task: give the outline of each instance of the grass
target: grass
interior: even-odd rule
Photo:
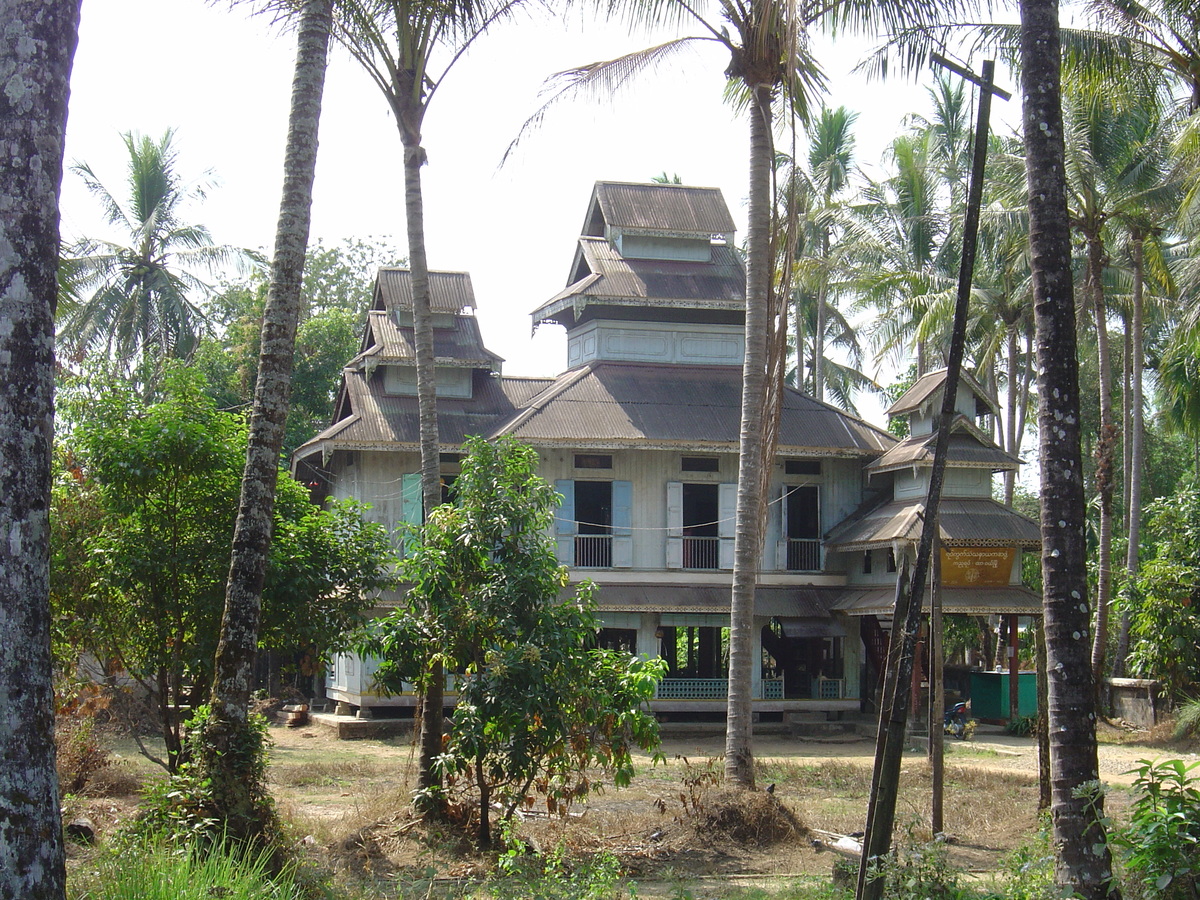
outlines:
[[[210,900],[215,897],[231,900],[306,900],[310,896],[295,879],[294,873],[286,872],[272,877],[267,874],[266,858],[249,858],[218,851],[206,855],[182,854],[162,847],[143,847],[98,853],[85,872],[78,872],[70,882],[69,900]]]

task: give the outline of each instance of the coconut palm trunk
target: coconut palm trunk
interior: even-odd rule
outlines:
[[[202,745],[202,768],[212,780],[214,800],[230,834],[238,838],[256,837],[269,822],[269,806],[258,802],[264,789],[255,773],[256,758],[233,750],[243,744],[249,728],[248,710],[261,614],[262,592],[271,537],[280,452],[284,440],[304,263],[309,233],[319,125],[331,28],[332,0],[305,0],[301,13],[285,156],[284,179],[270,285],[263,318],[258,374],[249,431],[249,439],[211,697],[211,716]]]
[[[1005,450],[1014,455],[1019,455],[1017,421],[1017,414],[1019,391],[1018,387],[1020,376],[1018,370],[1019,351],[1017,324],[1007,326],[1006,341],[1007,379],[1005,429]],[[1004,505],[1012,508],[1015,490],[1016,472],[1011,470],[1004,473]]]
[[[1087,282],[1092,301],[1097,345],[1097,360],[1100,395],[1100,422],[1096,453],[1096,484],[1099,497],[1099,522],[1095,616],[1091,662],[1093,681],[1098,691],[1102,683],[1108,638],[1112,585],[1113,502],[1114,493],[1116,429],[1113,421],[1111,356],[1107,328],[1107,307],[1103,284],[1103,273],[1106,263],[1104,247],[1099,233],[1089,235],[1088,248]]]
[[[747,234],[745,342],[731,617],[725,772],[727,780],[747,788],[754,788],[752,744],[752,700],[754,599],[762,541],[762,479],[765,466],[764,420],[767,392],[770,268],[770,213],[772,148],[771,133],[773,91],[768,85],[755,85],[750,109],[750,177]]]
[[[1127,404],[1130,411],[1126,440],[1128,447],[1128,463],[1126,471],[1128,494],[1128,536],[1125,579],[1126,591],[1130,591],[1138,576],[1139,564],[1144,427],[1144,251],[1145,233],[1135,229],[1132,238],[1133,271],[1132,314],[1129,330],[1131,338],[1130,367],[1131,371],[1129,396]],[[1113,663],[1113,677],[1124,677],[1130,637],[1130,614],[1127,606],[1122,608]]]
[[[1053,837],[1056,850],[1056,879],[1061,887],[1089,900],[1120,896],[1113,887],[1111,858],[1102,825],[1103,797],[1088,785],[1099,785],[1089,644],[1083,637],[1088,629],[1084,492],[1080,438],[1080,404],[1071,259],[1070,224],[1067,213],[1061,92],[1058,8],[1056,0],[1021,0],[1021,74],[1038,370],[1043,600],[1049,680],[1049,729],[1051,744]]]
[[[439,467],[440,449],[437,415],[432,319],[430,307],[429,276],[425,244],[421,168],[425,161],[425,152],[421,145],[420,130],[424,107],[416,102],[406,109],[402,99],[414,97],[412,91],[399,92],[397,119],[404,151],[405,204],[413,304],[414,346],[419,416],[419,443],[423,505],[426,514],[442,502]],[[431,667],[427,684],[420,697],[420,722],[418,766],[418,786],[426,791],[441,784],[433,763],[442,751],[444,696],[444,672],[441,662],[435,662]],[[420,799],[417,805],[432,808],[427,799]]]
[[[77,39],[80,2],[40,0],[0,0],[0,15],[6,38],[0,61],[0,199],[0,409],[0,607],[0,695],[5,699],[0,705],[0,897],[61,900],[65,890],[64,850],[55,757],[49,594],[49,521],[51,448],[53,436],[54,326],[59,248],[59,206],[70,72]]]

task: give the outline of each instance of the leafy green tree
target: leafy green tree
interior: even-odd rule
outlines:
[[[72,167],[102,206],[107,223],[127,235],[126,244],[100,238],[80,238],[64,251],[74,298],[69,295],[59,309],[61,342],[75,358],[101,348],[130,368],[168,358],[187,358],[195,348],[206,325],[200,300],[212,290],[200,275],[246,259],[244,251],[214,244],[207,227],[188,223],[183,217],[186,206],[205,197],[205,183],[186,184],[178,173],[174,131],[169,129],[158,140],[132,132],[122,134],[129,156],[127,195],[125,201],[103,184],[85,162]]]
[[[621,787],[633,775],[632,748],[653,749],[658,745],[658,726],[643,704],[651,698],[662,672],[662,662],[594,648],[597,625],[592,585],[587,582],[567,597],[567,569],[558,564],[549,530],[560,499],[536,473],[539,455],[533,448],[507,438],[492,444],[481,438],[470,438],[451,502],[432,511],[402,566],[402,576],[411,583],[405,606],[373,626],[366,647],[384,658],[377,677],[385,687],[400,691],[402,683],[428,680],[431,656],[440,656],[448,670],[460,673],[459,696],[447,744],[438,760],[448,792],[473,791],[479,817],[478,843],[485,849],[492,843],[490,818],[493,801],[503,804],[505,820],[542,793],[552,814],[601,786],[591,775],[597,766]]]
[[[1162,680],[1176,697],[1185,696],[1200,680],[1200,659],[1195,651],[1200,644],[1200,489],[1193,483],[1147,506],[1147,531],[1155,555],[1142,566],[1137,595],[1132,601],[1130,666],[1139,676]]]
[[[6,37],[0,50],[0,235],[0,437],[0,607],[4,631],[0,646],[0,815],[0,897],[33,900],[62,900],[65,888],[64,853],[55,750],[48,580],[48,555],[51,446],[54,425],[53,382],[55,365],[53,329],[59,237],[59,205],[71,65],[77,41],[80,3],[63,0],[0,0],[0,17]]]
[[[52,582],[59,640],[74,652],[90,651],[137,680],[158,714],[167,751],[163,764],[174,772],[183,749],[180,708],[200,704],[211,681],[246,440],[244,419],[216,410],[194,371],[171,365],[164,371],[162,396],[149,403],[124,383],[67,387],[63,399],[68,425],[57,456],[65,465],[54,486],[55,523]],[[271,559],[266,576],[261,646],[305,648],[320,657],[358,622],[377,588],[389,582],[389,543],[381,527],[365,523],[354,506],[313,507],[304,488],[280,471]]]

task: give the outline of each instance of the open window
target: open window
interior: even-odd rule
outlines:
[[[778,551],[777,567],[782,570],[798,572],[816,572],[822,569],[822,548],[820,518],[820,494],[818,485],[783,485],[780,496],[781,518],[781,533]]]
[[[732,483],[691,483],[669,482],[667,486],[668,491],[667,514],[668,522],[667,567],[677,569],[730,569],[733,564],[733,543],[736,507],[736,485]]]
[[[556,518],[556,533],[559,561],[568,565],[585,568],[632,567],[632,483],[627,481],[600,481],[563,480],[555,482],[556,489],[564,498]]]

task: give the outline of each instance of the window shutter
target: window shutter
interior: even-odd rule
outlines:
[[[422,509],[422,486],[420,473],[409,473],[403,475],[401,479],[401,521],[415,526],[421,525],[423,520]]]
[[[720,539],[719,544],[719,566],[723,569],[732,569],[734,562],[734,537],[736,529],[737,483],[721,483],[718,487],[718,534]]]
[[[666,567],[670,569],[681,569],[683,564],[683,548],[682,544],[683,530],[683,486],[681,482],[667,482],[667,530],[666,553]]]
[[[574,497],[574,480],[555,480],[555,489],[564,499],[555,516],[556,550],[559,563],[570,566],[574,564],[574,536],[577,530]]]
[[[777,543],[776,564],[776,569],[780,571],[787,571],[788,535],[787,502],[789,489],[789,485],[782,485],[780,489],[779,506],[779,521],[780,525]]]
[[[632,508],[633,498],[632,483],[628,481],[613,481],[612,486],[612,567],[627,568],[632,567],[633,540],[632,535]]]

